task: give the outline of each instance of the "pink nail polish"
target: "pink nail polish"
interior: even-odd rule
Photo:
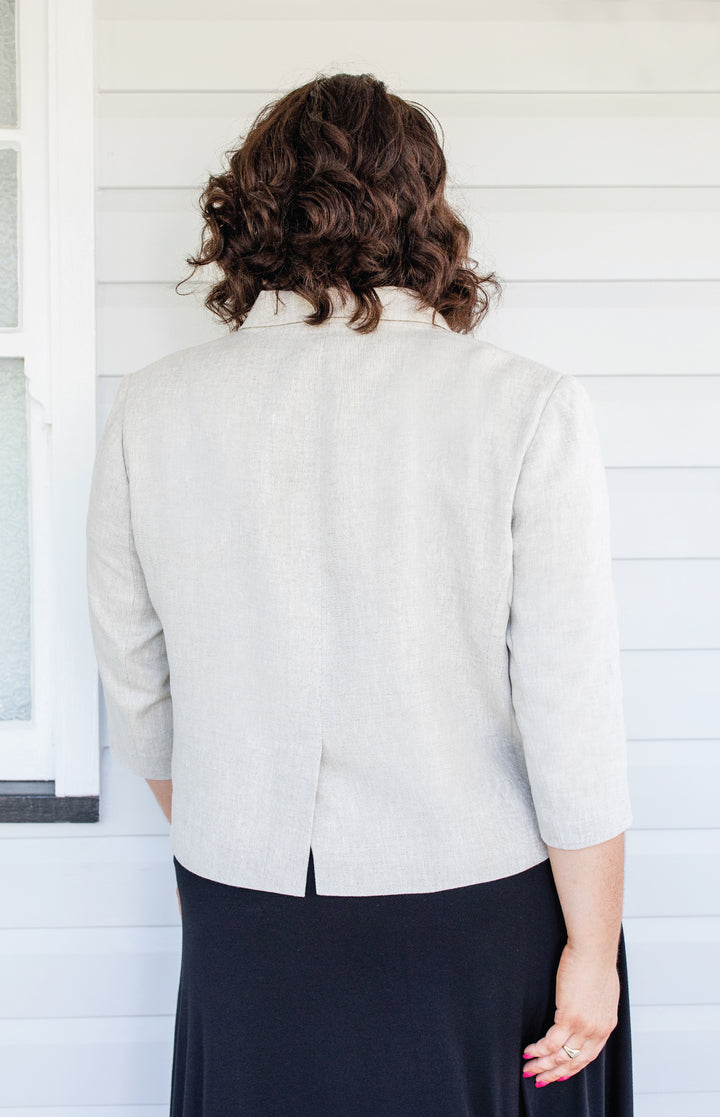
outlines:
[[[567,1080],[569,1076],[562,1076],[564,1077],[560,1077],[555,1081],[565,1081]]]
[[[549,1083],[544,1082],[541,1082],[536,1080],[535,1085],[537,1087],[542,1087],[547,1085]]]
[[[533,1077],[533,1076],[535,1072],[525,1071],[523,1073],[523,1077],[526,1078]]]
[[[527,1059],[535,1057],[533,1055],[525,1053],[523,1053],[523,1058]]]

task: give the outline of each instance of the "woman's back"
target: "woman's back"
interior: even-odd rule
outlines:
[[[98,481],[114,477],[118,503],[92,501],[88,520],[90,593],[106,601],[105,628],[124,633],[134,613],[133,637],[104,679],[111,745],[130,769],[173,780],[172,846],[186,867],[220,882],[303,896],[311,843],[318,894],[360,895],[430,891],[509,876],[547,858],[547,846],[591,845],[624,830],[630,818],[605,479],[589,397],[577,379],[452,330],[407,289],[381,286],[382,320],[370,335],[347,328],[348,307],[317,327],[303,321],[311,306],[296,292],[262,290],[240,330],[214,341],[175,353],[124,377],[98,453]],[[105,548],[113,530],[125,549],[129,516],[137,561],[132,599],[106,593],[104,562],[93,563],[93,539]],[[96,640],[103,645],[103,626],[94,618]]]
[[[221,173],[211,175],[199,201],[204,222],[200,250],[187,263],[216,270],[203,304],[232,328],[229,336],[164,357],[123,377],[97,451],[87,524],[89,611],[108,712],[109,743],[119,761],[149,781],[169,820],[183,930],[170,1101],[171,1117],[520,1117],[633,1117],[629,1006],[621,917],[625,827],[631,822],[605,474],[591,400],[579,380],[473,337],[501,284],[469,257],[470,229],[445,196],[447,165],[435,128],[422,106],[397,96],[371,74],[316,77],[264,107]]]

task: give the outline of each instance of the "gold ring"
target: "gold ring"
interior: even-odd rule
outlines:
[[[564,1044],[562,1046],[570,1058],[573,1059],[580,1054],[580,1049],[573,1049]]]

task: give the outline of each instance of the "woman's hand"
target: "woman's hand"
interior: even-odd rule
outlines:
[[[179,911],[182,917],[180,898],[179,894],[179,890],[180,889],[176,888],[176,892]]]
[[[529,1056],[523,1074],[525,1078],[536,1074],[535,1086],[540,1086],[575,1075],[597,1057],[617,1023],[620,986],[616,955],[612,957],[585,950],[580,952],[568,942],[561,956],[556,979],[556,1011],[553,1024],[543,1038],[526,1046],[524,1055]],[[581,1052],[572,1059],[563,1048],[563,1044]]]

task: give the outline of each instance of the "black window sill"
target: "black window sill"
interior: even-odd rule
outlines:
[[[0,823],[38,823],[71,822],[83,823],[99,821],[99,796],[73,796],[61,797],[55,796],[55,781],[0,781]]]

